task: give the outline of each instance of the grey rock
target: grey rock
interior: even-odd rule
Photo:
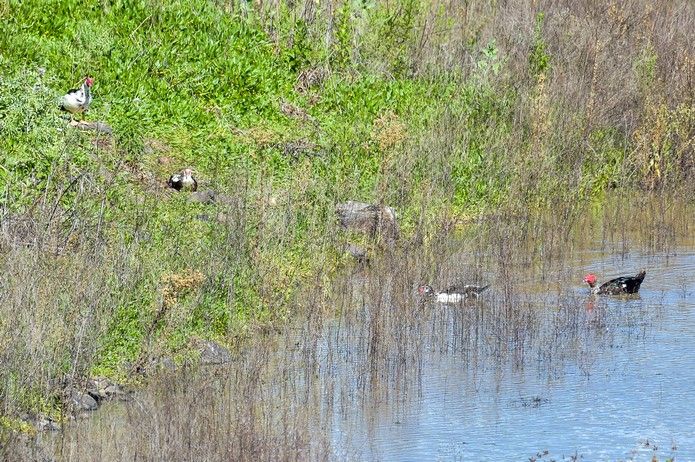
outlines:
[[[202,191],[198,191],[191,193],[188,197],[188,201],[190,202],[206,204],[233,205],[237,202],[234,197],[221,193],[215,191],[210,189]]]
[[[231,355],[229,350],[215,342],[210,340],[201,342],[200,349],[200,360],[202,364],[223,364],[231,362]]]
[[[87,386],[87,393],[99,403],[103,400],[120,399],[122,400],[127,399],[128,395],[122,388],[120,385],[108,379],[101,377],[97,377],[89,380]]]
[[[108,135],[112,135],[113,131],[111,127],[107,124],[103,122],[91,122],[81,121],[77,123],[76,127],[82,130],[91,131],[95,131],[99,133],[103,133]]]
[[[191,202],[206,204],[210,204],[215,202],[218,194],[214,191],[209,189],[202,191],[198,191],[191,193],[188,197],[188,201]]]
[[[39,432],[46,431],[50,431],[55,432],[61,430],[60,424],[56,422],[52,419],[44,416],[38,416],[34,422],[35,427]]]
[[[399,231],[395,212],[391,207],[387,206],[376,205],[353,201],[349,201],[336,206],[336,211],[341,226],[345,229],[364,233],[373,238],[379,237],[383,239],[388,243],[392,243],[399,238]]]
[[[98,403],[90,394],[82,392],[75,390],[74,389],[70,395],[69,404],[77,411],[95,411],[98,407]]]
[[[352,243],[345,244],[345,251],[355,258],[359,264],[369,264],[369,258],[366,250]]]

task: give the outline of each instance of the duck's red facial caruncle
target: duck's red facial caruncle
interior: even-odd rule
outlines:
[[[418,294],[421,295],[427,295],[433,292],[433,290],[430,286],[426,285],[425,285],[418,287]]]
[[[583,281],[591,286],[592,286],[596,284],[597,279],[595,275],[591,273],[589,273],[584,277]]]
[[[85,81],[86,85],[89,87],[93,86],[94,80],[93,78],[89,77],[87,77]]]

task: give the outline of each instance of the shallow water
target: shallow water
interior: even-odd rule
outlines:
[[[678,460],[695,460],[695,281],[695,253],[681,250],[669,257],[635,254],[621,260],[618,268],[611,258],[587,252],[584,270],[601,269],[602,274],[619,275],[643,267],[650,268],[639,298],[591,298],[583,287],[572,287],[564,294],[534,304],[539,317],[536,338],[523,340],[527,348],[523,356],[503,358],[483,340],[474,352],[456,346],[456,313],[447,318],[449,335],[424,349],[419,393],[402,406],[386,402],[377,413],[362,410],[345,416],[346,422],[340,430],[350,438],[335,438],[370,460],[523,460],[548,450],[547,460],[580,456],[585,460],[650,460],[654,450],[661,457],[676,455]],[[474,307],[432,307],[441,310],[485,310],[485,300]]]
[[[128,404],[111,403],[59,434],[42,438],[59,460],[152,460],[315,459],[408,461],[431,460],[610,460],[695,459],[695,244],[686,230],[664,240],[631,231],[608,237],[605,226],[594,231],[605,238],[571,245],[552,264],[532,265],[522,258],[506,263],[500,256],[479,258],[480,250],[454,259],[457,265],[445,264],[438,273],[443,281],[450,274],[472,274],[494,285],[480,300],[451,307],[414,300],[411,287],[423,276],[410,262],[396,262],[386,269],[354,274],[343,282],[328,301],[330,315],[311,313],[279,334],[250,343],[229,366],[192,373],[187,370],[155,380]],[[638,297],[590,297],[581,282],[583,274],[593,270],[601,279],[634,273],[645,267],[648,273]],[[458,249],[466,246],[453,240],[444,245]]]

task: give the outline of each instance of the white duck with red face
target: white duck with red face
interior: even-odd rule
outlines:
[[[93,86],[94,80],[87,76],[82,86],[78,89],[69,90],[68,93],[63,96],[61,103],[61,109],[72,114],[83,113],[87,111],[92,101],[91,87]]]

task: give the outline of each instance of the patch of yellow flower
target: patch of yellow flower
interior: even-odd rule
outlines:
[[[204,275],[197,270],[193,270],[184,274],[169,273],[162,276],[162,297],[164,306],[172,306],[178,302],[178,298],[199,288],[202,284],[204,280]]]
[[[372,141],[376,143],[383,152],[397,145],[406,139],[408,134],[406,125],[400,121],[399,116],[390,111],[382,114],[374,120],[372,132]]]

